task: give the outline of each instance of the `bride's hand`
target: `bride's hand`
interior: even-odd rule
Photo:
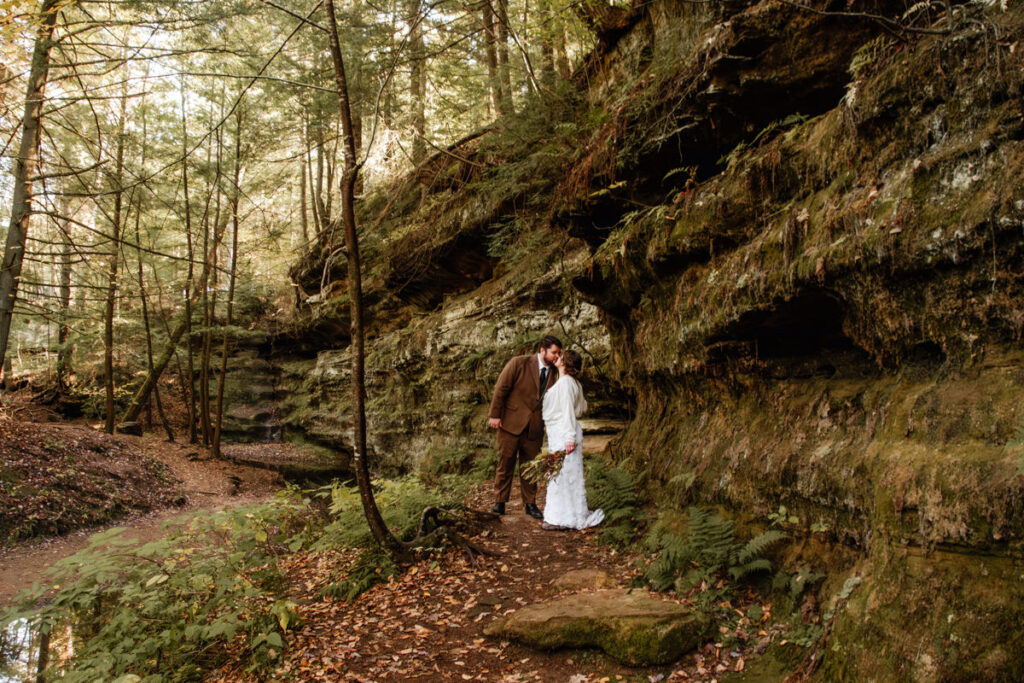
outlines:
[[[565,446],[565,450],[566,454],[570,454],[571,453],[575,450],[575,446],[576,446],[575,442],[566,442]]]

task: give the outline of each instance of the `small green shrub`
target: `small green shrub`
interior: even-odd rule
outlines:
[[[430,490],[414,476],[410,475],[399,479],[383,481],[375,492],[375,498],[384,520],[399,540],[409,540],[414,536],[419,524],[422,511],[429,506],[454,507],[460,500],[449,492],[439,492]],[[358,489],[338,483],[319,489],[316,495],[329,499],[328,511],[332,520],[312,546],[314,550],[323,550],[341,547],[369,547],[373,545],[372,536],[367,526]]]
[[[795,605],[796,602],[807,588],[825,579],[827,575],[822,573],[813,572],[808,565],[802,565],[795,573],[790,573],[781,571],[776,574],[773,580],[773,588],[777,590],[786,590]]]
[[[282,634],[296,622],[295,604],[282,597],[283,579],[275,560],[280,554],[301,549],[309,539],[304,503],[291,493],[270,504],[250,506],[196,516],[186,528],[157,541],[140,546],[122,537],[120,528],[93,535],[87,548],[57,563],[50,571],[46,587],[37,587],[20,598],[19,605],[2,616],[4,626],[25,620],[38,629],[69,622],[78,636],[72,661],[60,672],[62,681],[114,680],[129,673],[148,681],[197,681],[220,661],[229,643],[237,649],[236,636],[244,635],[243,655],[253,669],[268,665],[284,645]],[[36,609],[45,596],[49,600]]]

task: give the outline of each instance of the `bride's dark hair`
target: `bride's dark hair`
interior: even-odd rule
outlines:
[[[565,368],[565,373],[572,377],[576,378],[582,369],[582,357],[578,352],[571,350],[564,350],[561,355]]]

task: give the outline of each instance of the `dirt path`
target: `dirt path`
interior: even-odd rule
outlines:
[[[195,446],[168,443],[154,436],[139,437],[119,436],[122,440],[135,442],[137,446],[165,464],[181,483],[182,493],[188,501],[181,507],[167,508],[121,518],[102,528],[92,528],[59,537],[32,541],[0,552],[0,608],[7,606],[18,592],[43,579],[43,571],[57,561],[85,547],[89,536],[103,528],[126,527],[130,529],[129,536],[143,542],[153,540],[166,533],[164,524],[173,519],[200,511],[221,509],[265,500],[281,487],[280,477],[274,472],[211,459]],[[78,425],[68,425],[60,427],[72,431],[83,429]],[[265,448],[274,448],[275,444],[266,444]]]
[[[484,637],[483,628],[497,616],[553,595],[552,580],[574,569],[602,569],[619,585],[626,585],[633,573],[627,559],[596,543],[593,532],[543,531],[539,522],[525,514],[516,489],[505,514],[473,539],[496,555],[482,558],[475,568],[462,554],[446,552],[436,561],[426,559],[389,583],[376,586],[351,603],[316,596],[317,587],[324,585],[324,578],[347,561],[344,551],[326,553],[292,570],[290,584],[306,588],[295,595],[304,624],[287,635],[287,660],[269,680],[396,681],[585,681],[607,676],[612,680],[637,680],[666,673],[665,668],[629,669],[596,652],[540,652],[512,643]],[[254,680],[230,665],[206,679],[210,681]],[[475,509],[489,509],[491,492],[485,484],[470,501]]]

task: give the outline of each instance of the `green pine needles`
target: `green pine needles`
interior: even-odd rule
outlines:
[[[662,513],[649,532],[645,542],[650,549],[658,553],[656,559],[646,567],[644,574],[648,583],[657,590],[673,589],[682,595],[699,585],[710,586],[719,582],[722,574],[727,574],[735,582],[755,572],[771,572],[772,565],[764,555],[774,544],[786,538],[785,534],[777,530],[766,531],[744,542],[736,538],[733,520],[724,519],[710,511],[690,506],[688,510],[685,533],[678,533],[682,520],[675,513]]]

